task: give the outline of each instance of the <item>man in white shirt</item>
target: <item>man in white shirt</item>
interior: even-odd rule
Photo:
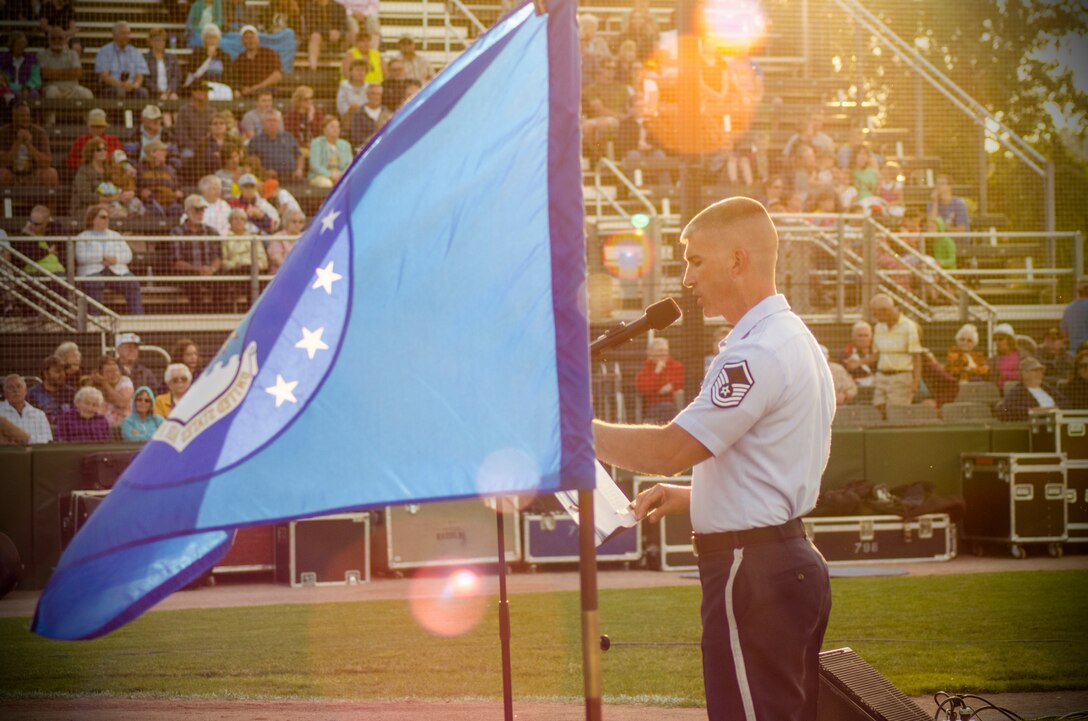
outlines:
[[[4,401],[0,402],[0,435],[9,442],[20,444],[42,444],[52,442],[53,436],[49,422],[44,412],[26,403],[27,388],[24,380],[19,374],[10,374],[4,380]]]
[[[707,317],[721,316],[734,325],[711,364],[698,397],[670,423],[662,427],[616,425],[594,420],[595,451],[603,462],[646,473],[669,476],[694,466],[691,487],[660,483],[640,494],[634,505],[634,516],[657,521],[662,514],[690,512],[702,588],[703,674],[710,721],[769,719],[777,721],[806,721],[816,718],[820,649],[830,610],[831,598],[826,562],[805,536],[801,517],[813,509],[829,454],[835,397],[831,375],[817,341],[774,286],[779,237],[764,206],[748,198],[734,197],[714,204],[697,215],[681,234],[686,264],[683,282],[694,294]]]

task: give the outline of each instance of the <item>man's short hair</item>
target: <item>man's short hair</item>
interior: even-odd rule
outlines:
[[[21,383],[25,386],[25,381],[21,375],[15,373],[11,373],[4,377],[3,382],[3,387],[6,389],[9,385],[13,385]]]
[[[368,68],[368,62],[364,59],[354,59],[349,65],[349,71],[357,67]]]
[[[767,228],[776,233],[773,222],[770,218],[765,207],[757,201],[750,198],[740,197],[733,197],[714,203],[697,214],[683,230],[680,242],[684,242],[694,234],[706,230],[725,231],[738,222],[755,220],[765,222]]]
[[[59,367],[63,368],[65,364],[63,360],[59,356],[54,354],[46,357],[42,363],[42,371],[46,372],[54,368]]]

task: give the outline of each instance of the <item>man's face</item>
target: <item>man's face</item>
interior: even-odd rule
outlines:
[[[706,317],[725,316],[731,320],[736,320],[726,315],[730,302],[735,290],[735,280],[729,261],[733,255],[731,243],[724,239],[716,239],[704,231],[695,233],[688,237],[684,253],[686,265],[683,277],[683,285],[692,289]]]
[[[90,125],[89,128],[90,135],[94,137],[101,137],[105,132],[105,126],[101,125]]]
[[[667,360],[669,355],[669,350],[666,344],[654,342],[650,347],[648,351],[648,355],[649,359],[658,362],[663,362]]]
[[[946,178],[938,178],[936,181],[935,186],[939,196],[942,201],[949,201],[953,196],[953,188]]]
[[[259,47],[259,38],[257,34],[251,31],[243,34],[242,39],[243,46],[247,52],[251,52],[255,50]]]
[[[866,326],[860,326],[852,330],[852,342],[855,347],[866,348],[870,346],[872,339],[872,329]]]
[[[130,37],[130,28],[125,24],[123,24],[114,29],[113,34],[113,39],[115,43],[119,48],[123,48],[128,44]]]
[[[49,47],[51,52],[58,54],[65,49],[65,39],[63,34],[52,30],[49,34]]]
[[[43,374],[46,385],[55,388],[63,386],[66,381],[66,372],[63,365],[56,365],[45,370]]]
[[[405,73],[405,67],[403,61],[395,60],[389,63],[390,78],[400,80],[404,79]]]
[[[166,163],[167,151],[165,148],[158,148],[147,155],[153,166],[161,166]]]
[[[372,108],[380,107],[382,103],[383,91],[381,85],[369,85],[366,92],[367,100],[367,105]]]
[[[26,384],[21,378],[17,378],[4,382],[4,393],[5,399],[13,406],[17,408],[21,408],[25,402],[26,394]]]
[[[897,320],[898,316],[894,306],[888,303],[878,303],[871,306],[874,318],[879,322],[888,324],[892,324]]]
[[[262,118],[261,128],[263,132],[270,137],[274,137],[280,133],[280,121],[278,115],[275,113],[269,113]]]
[[[1038,388],[1042,386],[1044,374],[1044,368],[1033,368],[1035,369],[1026,370],[1021,372],[1021,379],[1024,386],[1028,388]]]
[[[138,362],[140,350],[138,344],[134,343],[123,343],[118,348],[118,355],[121,363],[127,366],[131,366]]]
[[[205,206],[195,206],[189,208],[187,211],[187,217],[190,224],[194,227],[202,225],[205,212]]]
[[[18,107],[13,111],[12,120],[14,125],[19,128],[28,128],[31,124],[31,115],[29,107],[24,105]]]
[[[156,135],[161,131],[162,125],[162,121],[161,117],[142,117],[142,124],[146,132],[150,135]]]
[[[258,96],[257,105],[257,109],[263,113],[263,112],[272,108],[273,104],[273,96],[268,93],[263,93]]]
[[[248,201],[252,201],[256,199],[257,195],[257,186],[253,185],[245,185],[240,188],[242,197]]]

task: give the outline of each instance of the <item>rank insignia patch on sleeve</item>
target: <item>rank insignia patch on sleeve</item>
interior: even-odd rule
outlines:
[[[730,408],[738,406],[755,383],[750,372],[746,360],[738,363],[728,363],[722,368],[713,384],[711,398],[714,405],[720,408]]]

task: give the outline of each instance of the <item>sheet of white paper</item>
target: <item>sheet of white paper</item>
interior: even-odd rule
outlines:
[[[596,464],[596,487],[594,493],[594,510],[595,532],[598,547],[610,538],[637,524],[629,506],[630,501],[598,460]],[[565,491],[555,494],[557,498],[574,521],[578,524],[578,491]]]

